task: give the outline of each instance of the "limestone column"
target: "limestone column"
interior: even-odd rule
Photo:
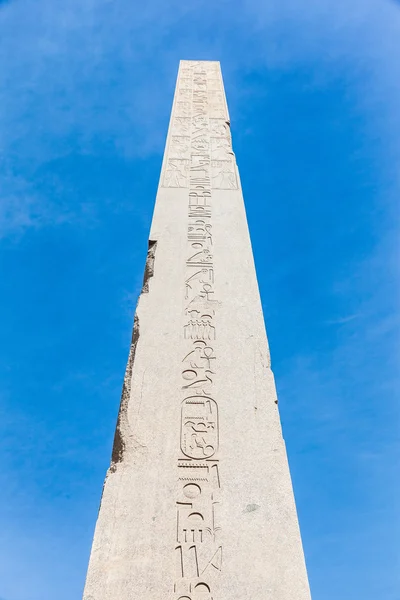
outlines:
[[[142,293],[138,301],[111,462],[106,478],[92,548],[83,600],[311,600],[284,441],[282,437],[277,400],[238,170],[232,147],[229,119],[219,62],[181,61],[152,225]]]

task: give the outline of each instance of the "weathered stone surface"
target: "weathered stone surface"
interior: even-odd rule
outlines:
[[[84,600],[310,600],[310,595],[284,442],[282,436],[275,388],[238,172],[232,148],[228,114],[219,62],[181,61],[180,68],[151,233],[142,294],[139,299],[130,354],[123,389],[111,466],[106,478],[85,587]]]

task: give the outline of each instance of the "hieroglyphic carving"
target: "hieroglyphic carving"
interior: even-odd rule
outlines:
[[[203,219],[192,219],[188,226],[188,241],[191,242],[191,248],[198,249],[212,246],[212,224],[207,222]]]
[[[214,283],[214,270],[212,266],[204,267],[199,270],[197,266],[195,272],[189,271],[188,275],[189,275],[185,281],[185,299],[190,301],[196,296],[200,294],[202,289],[204,288],[204,284],[210,285]]]
[[[205,314],[210,314],[214,315],[219,306],[219,302],[213,297],[215,293],[213,289],[213,284],[203,283],[202,287],[199,294],[194,296],[194,298],[188,303],[186,311],[189,315],[191,310],[197,310]]]
[[[191,129],[191,127],[190,118],[180,117],[176,117],[173,121],[172,129],[171,133],[177,135],[190,135]]]
[[[203,460],[212,457],[216,452],[218,448],[218,408],[216,403],[212,398],[201,396],[192,396],[184,400],[182,405],[181,426],[181,449],[184,455],[194,459],[199,459]]]
[[[164,180],[164,187],[173,187],[182,188],[187,187],[188,177],[188,168],[189,160],[181,159],[173,159],[171,158],[167,160],[167,164],[165,169]]]
[[[233,160],[212,160],[212,176],[213,188],[222,189],[238,189],[235,165]]]
[[[192,84],[192,80],[191,77],[186,77],[188,78],[181,77],[179,83],[179,89],[191,89]]]
[[[210,128],[212,136],[220,136],[227,137],[231,141],[230,133],[230,129],[229,122],[224,119],[210,119]]]
[[[175,110],[178,117],[189,117],[191,113],[191,103],[187,101],[177,101]]]
[[[206,78],[203,74],[198,74],[194,76],[193,83],[193,90],[196,91],[202,91],[206,92],[207,88]]]
[[[213,251],[214,243],[212,221],[212,187],[231,189],[232,164],[234,160],[223,90],[218,63],[197,61],[182,61],[170,135],[164,181],[169,187],[188,187],[187,250],[184,281],[184,307],[182,340],[184,347],[181,368],[181,413],[179,453],[177,457],[178,483],[176,502],[176,572],[172,600],[217,600],[217,580],[222,568],[222,549],[217,509],[220,503],[219,439],[218,403],[214,393],[215,378],[218,374],[217,324],[216,320],[219,303],[215,296],[214,283],[215,279]],[[189,102],[189,89],[192,95]]]
[[[190,103],[192,96],[192,90],[189,88],[180,88],[179,87],[177,96],[178,100],[183,101],[189,101]]]
[[[190,307],[187,311],[189,315],[189,319],[184,327],[184,335],[185,339],[200,340],[208,341],[215,340],[215,326],[212,325],[212,321],[213,315],[206,312],[195,309],[191,310]]]
[[[169,150],[169,154],[170,158],[189,158],[190,146],[190,136],[180,136],[172,135],[171,138]]]
[[[202,249],[187,259],[187,266],[189,267],[208,266],[212,266],[213,262],[212,261],[213,257],[208,249]]]
[[[233,156],[233,152],[232,150],[230,138],[226,137],[214,137],[210,139],[211,145],[211,156],[213,160],[231,160]]]
[[[232,148],[230,128],[219,64],[211,62],[197,62],[183,61],[178,79],[176,97],[174,105],[168,147],[166,153],[162,183],[163,187],[182,188],[202,186],[204,191],[214,189],[233,190],[238,188],[235,157]],[[211,217],[211,211],[194,209],[191,195],[189,219],[202,216],[207,219]]]
[[[183,78],[191,77],[192,73],[192,69],[189,67],[190,68],[184,67],[183,66],[180,70],[180,80]]]

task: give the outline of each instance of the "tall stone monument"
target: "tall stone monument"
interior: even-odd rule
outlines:
[[[143,287],[137,307],[110,468],[107,474],[93,543],[83,600],[311,600],[285,447],[282,436],[276,394],[237,165],[232,148],[229,118],[219,62],[181,61],[151,231]]]

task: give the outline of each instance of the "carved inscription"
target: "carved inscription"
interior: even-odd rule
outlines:
[[[172,600],[218,600],[218,578],[223,567],[222,534],[218,518],[218,510],[220,503],[219,415],[218,400],[215,396],[215,382],[218,375],[218,333],[217,316],[219,304],[215,291],[214,250],[215,244],[212,219],[212,189],[237,189],[236,165],[231,143],[230,129],[220,71],[218,63],[197,61],[182,61],[180,70],[162,182],[163,187],[188,188],[187,250],[182,294],[185,304],[183,317],[182,340],[181,385],[178,391],[180,406],[179,445],[177,449],[177,484],[176,507],[175,574]]]
[[[190,118],[178,117],[176,117],[173,121],[173,126],[172,130],[173,134],[178,135],[190,135],[191,129],[191,125]]]
[[[170,145],[170,150],[169,154],[171,158],[189,158],[190,146],[190,136],[178,136],[172,135]]]
[[[214,188],[225,189],[237,189],[237,184],[236,171],[234,162],[231,160],[212,160],[212,179]]]
[[[189,160],[185,159],[177,159],[169,158],[167,162],[164,179],[164,187],[171,187],[182,188],[187,187],[188,175],[188,168]]]
[[[213,189],[232,190],[238,189],[235,157],[232,148],[229,120],[219,65],[212,62],[187,62],[182,62],[179,74],[168,145],[162,180],[162,187],[179,188],[187,188],[191,186],[203,186],[204,191]],[[196,209],[190,211],[189,216],[201,215],[211,219],[210,211]]]
[[[202,460],[210,458],[215,454],[218,448],[218,408],[216,403],[212,398],[208,398],[204,396],[194,396],[185,399],[182,404],[181,427],[181,451],[187,456],[193,459],[200,459]]]

